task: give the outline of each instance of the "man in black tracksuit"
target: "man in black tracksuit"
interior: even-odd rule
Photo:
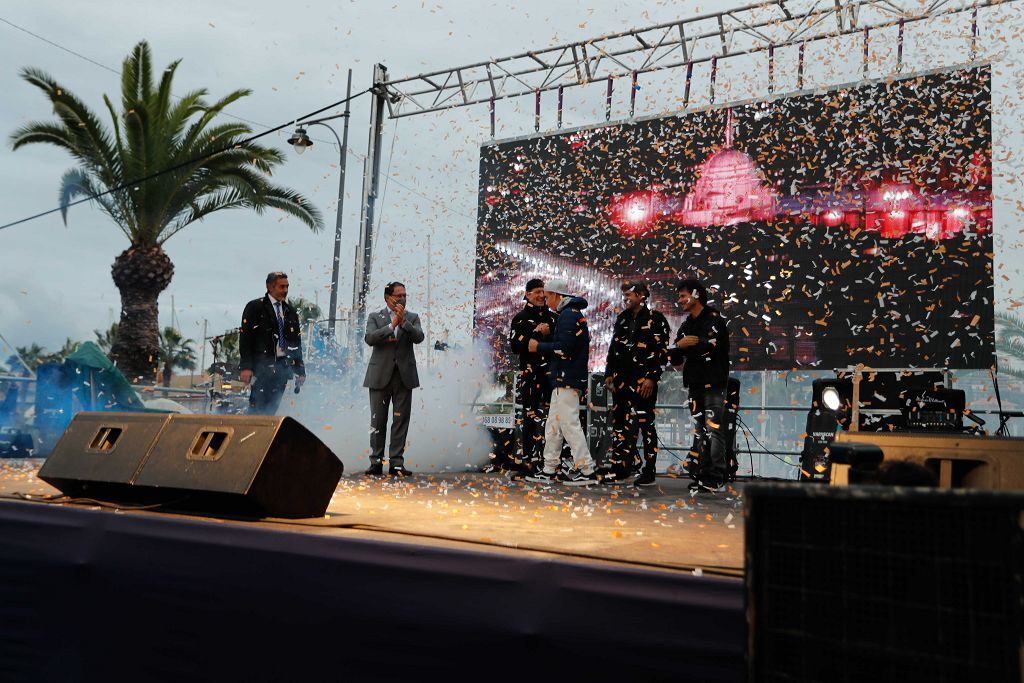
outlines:
[[[725,321],[718,310],[707,305],[707,290],[698,280],[683,280],[677,287],[679,304],[688,315],[680,327],[673,344],[668,351],[670,362],[674,365],[685,363],[683,370],[684,384],[689,390],[691,415],[696,425],[698,454],[696,472],[691,467],[691,475],[694,479],[691,490],[717,491],[725,481],[727,450],[724,425],[725,397],[729,374],[729,336]]]
[[[613,396],[612,424],[613,431],[610,455],[599,474],[602,483],[619,483],[633,474],[639,463],[637,448],[637,431],[642,435],[644,450],[644,464],[642,474],[634,483],[639,486],[653,485],[655,481],[655,469],[658,453],[655,413],[659,382],[666,359],[666,348],[670,335],[669,324],[662,313],[648,309],[649,289],[642,282],[626,282],[621,286],[625,308],[616,318],[606,363],[606,383]]]
[[[544,281],[538,279],[532,279],[527,282],[525,295],[526,305],[512,320],[509,338],[510,349],[519,356],[519,375],[517,381],[517,401],[522,407],[522,412],[517,421],[521,426],[522,452],[521,460],[517,459],[520,475],[525,476],[540,469],[544,440],[544,426],[547,419],[551,392],[548,357],[544,354],[529,351],[529,340],[534,339],[540,342],[549,341],[555,320],[554,315],[545,303]]]

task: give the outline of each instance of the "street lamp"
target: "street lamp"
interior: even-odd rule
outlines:
[[[293,135],[288,139],[287,143],[293,147],[297,154],[302,154],[308,148],[313,146],[313,142],[308,136],[304,127],[298,127]]]
[[[307,134],[306,127],[317,125],[322,126],[331,131],[338,143],[340,156],[340,172],[337,213],[330,299],[330,310],[329,317],[331,338],[335,337],[341,242],[344,199],[345,193],[345,179],[350,108],[352,72],[349,68],[344,114],[340,115],[344,118],[343,135],[340,140],[336,131],[324,122],[338,117],[301,122],[304,127],[298,127],[288,141],[299,155],[314,144]]]

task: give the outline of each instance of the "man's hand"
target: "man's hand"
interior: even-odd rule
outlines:
[[[695,346],[699,343],[699,337],[690,335],[692,336],[684,336],[677,342],[676,346],[679,348],[687,348]]]
[[[542,323],[537,325],[534,331],[539,333],[543,335],[546,335],[550,333],[550,326],[546,323]]]
[[[296,375],[295,378],[295,382],[296,386],[301,386],[305,383],[306,379],[306,375]]]
[[[396,304],[394,309],[396,315],[395,326],[399,327],[403,325],[405,321],[404,317],[405,307],[401,304]]]
[[[539,346],[539,342],[535,339],[530,339],[528,342],[528,351],[532,353],[537,352]]]
[[[648,378],[644,378],[641,382],[637,393],[643,398],[649,398],[652,394],[655,386],[655,382]]]
[[[250,369],[244,369],[240,371],[239,380],[244,384],[248,385],[251,381],[254,372]]]
[[[613,388],[614,380],[613,376],[606,376],[604,381],[606,388],[610,390]]]

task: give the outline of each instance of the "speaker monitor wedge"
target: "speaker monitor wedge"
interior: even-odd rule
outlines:
[[[120,413],[78,413],[39,472],[39,477],[72,497],[84,496],[117,502],[162,503],[174,508],[238,514],[293,518],[323,516],[344,470],[340,459],[311,432],[292,418],[269,416],[227,416]]]
[[[882,451],[885,461],[901,460],[917,463],[932,470],[938,478],[940,487],[994,490],[1024,490],[1024,439],[935,432],[921,433],[841,432],[835,437],[838,444],[868,444],[876,446]]]

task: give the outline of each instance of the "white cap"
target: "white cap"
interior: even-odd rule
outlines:
[[[570,296],[571,294],[568,284],[564,279],[552,279],[547,282],[545,288],[546,291],[557,293],[566,296]]]

